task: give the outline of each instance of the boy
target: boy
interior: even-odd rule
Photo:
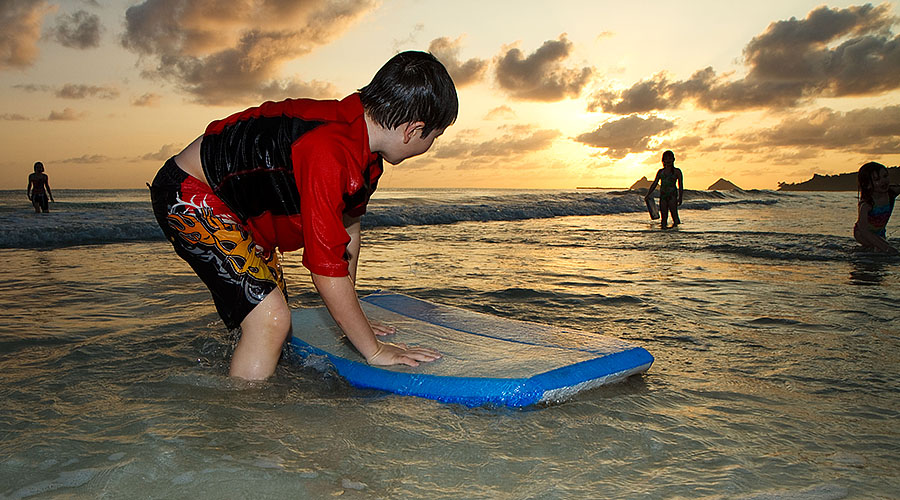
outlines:
[[[242,327],[242,334],[231,361],[230,376],[259,381],[273,374],[292,321],[277,253],[304,248],[303,262],[334,320],[370,365],[406,364],[411,366],[441,358],[435,350],[381,342],[375,336],[393,333],[393,329],[370,324],[360,306],[354,287],[360,247],[360,219],[383,171],[383,159],[394,165],[428,150],[436,138],[457,119],[458,103],[455,87],[444,66],[432,54],[411,51],[397,54],[378,71],[370,84],[340,101],[301,99],[269,102],[211,123],[204,134],[163,166],[151,185],[151,199],[157,220],[178,254],[187,261],[210,290],[219,313],[228,328]]]

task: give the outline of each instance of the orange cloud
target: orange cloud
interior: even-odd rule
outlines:
[[[279,74],[284,63],[302,56],[327,43],[350,27],[364,14],[374,8],[375,1],[331,2],[325,0],[297,1],[233,0],[147,0],[126,10],[126,30],[122,38],[123,46],[141,56],[145,64],[143,74],[149,78],[160,78],[170,81],[198,102],[210,104],[225,104],[253,99],[281,97],[298,89],[308,92],[307,97],[334,96],[332,85],[323,82],[305,81]]]
[[[37,45],[44,16],[56,10],[57,6],[50,6],[47,2],[40,0],[4,0],[0,5],[0,70],[12,68],[22,69],[31,66],[37,58],[39,53]]]

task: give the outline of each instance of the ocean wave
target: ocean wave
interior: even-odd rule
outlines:
[[[409,198],[396,196],[373,200],[361,224],[366,228],[435,225],[471,222],[510,221],[574,216],[598,216],[642,212],[646,210],[642,195],[635,191],[512,191],[489,195],[480,190],[476,196],[464,197],[455,191],[450,202],[441,202],[441,190],[433,190],[426,195]],[[154,219],[148,202],[133,199],[96,201],[83,199],[51,205],[51,214],[33,214],[17,198],[14,203],[0,200],[0,248],[41,248],[163,239],[163,234]],[[684,210],[707,210],[737,204],[774,204],[784,195],[768,191],[729,193],[701,191],[685,191]]]
[[[376,227],[450,224],[460,222],[512,221],[573,216],[596,216],[643,212],[647,210],[642,195],[639,191],[628,191],[598,192],[587,191],[583,192],[518,193],[495,196],[483,196],[452,203],[417,203],[404,206],[392,205],[387,207],[371,206],[362,221],[363,227]],[[715,191],[685,191],[683,209],[694,210],[707,210],[732,205],[768,205],[776,203],[781,195],[769,191],[747,192],[728,194]]]
[[[163,234],[149,210],[125,209],[113,212],[109,210],[77,212],[52,212],[48,214],[0,214],[0,248],[45,248],[64,247],[91,244],[100,244],[163,239]]]

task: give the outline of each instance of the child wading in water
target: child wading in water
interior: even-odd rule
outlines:
[[[428,150],[437,137],[457,119],[458,103],[455,87],[445,67],[432,54],[411,51],[397,54],[378,71],[370,84],[341,100],[288,99],[280,102],[269,102],[212,122],[198,138],[161,168],[151,186],[151,200],[158,223],[174,248],[210,289],[218,312],[229,329],[241,327],[242,334],[232,357],[230,375],[249,380],[263,380],[274,372],[292,323],[279,256],[281,252],[304,249],[302,262],[334,320],[360,354],[372,365],[417,364],[438,359],[442,355],[430,348],[383,342],[375,337],[395,331],[390,327],[369,322],[360,305],[355,288],[361,243],[361,219],[387,162],[394,165]]]
[[[681,170],[674,166],[675,160],[675,154],[670,150],[666,150],[662,156],[662,160],[663,168],[659,169],[653,182],[649,188],[644,200],[649,201],[658,184],[659,185],[660,193],[659,207],[661,216],[661,228],[667,228],[668,214],[671,213],[674,227],[680,224],[680,219],[678,215],[678,206],[682,204],[683,196],[683,178]]]
[[[27,192],[26,193],[28,198],[32,203],[36,213],[49,213],[49,208],[48,201],[54,201],[50,187],[48,175],[44,171],[44,167],[41,161],[34,164],[34,173],[30,174],[28,178]]]
[[[868,162],[858,169],[858,219],[853,229],[854,238],[866,248],[876,251],[897,254],[898,250],[887,242],[886,235],[886,226],[890,218],[894,205],[895,199],[900,193],[900,186],[890,184],[889,173],[885,166],[876,162]]]

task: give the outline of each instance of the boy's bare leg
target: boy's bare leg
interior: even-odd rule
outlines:
[[[263,380],[273,374],[281,353],[284,342],[290,330],[291,322],[291,312],[280,289],[275,288],[246,317],[241,323],[242,335],[231,360],[230,375],[248,380]]]

